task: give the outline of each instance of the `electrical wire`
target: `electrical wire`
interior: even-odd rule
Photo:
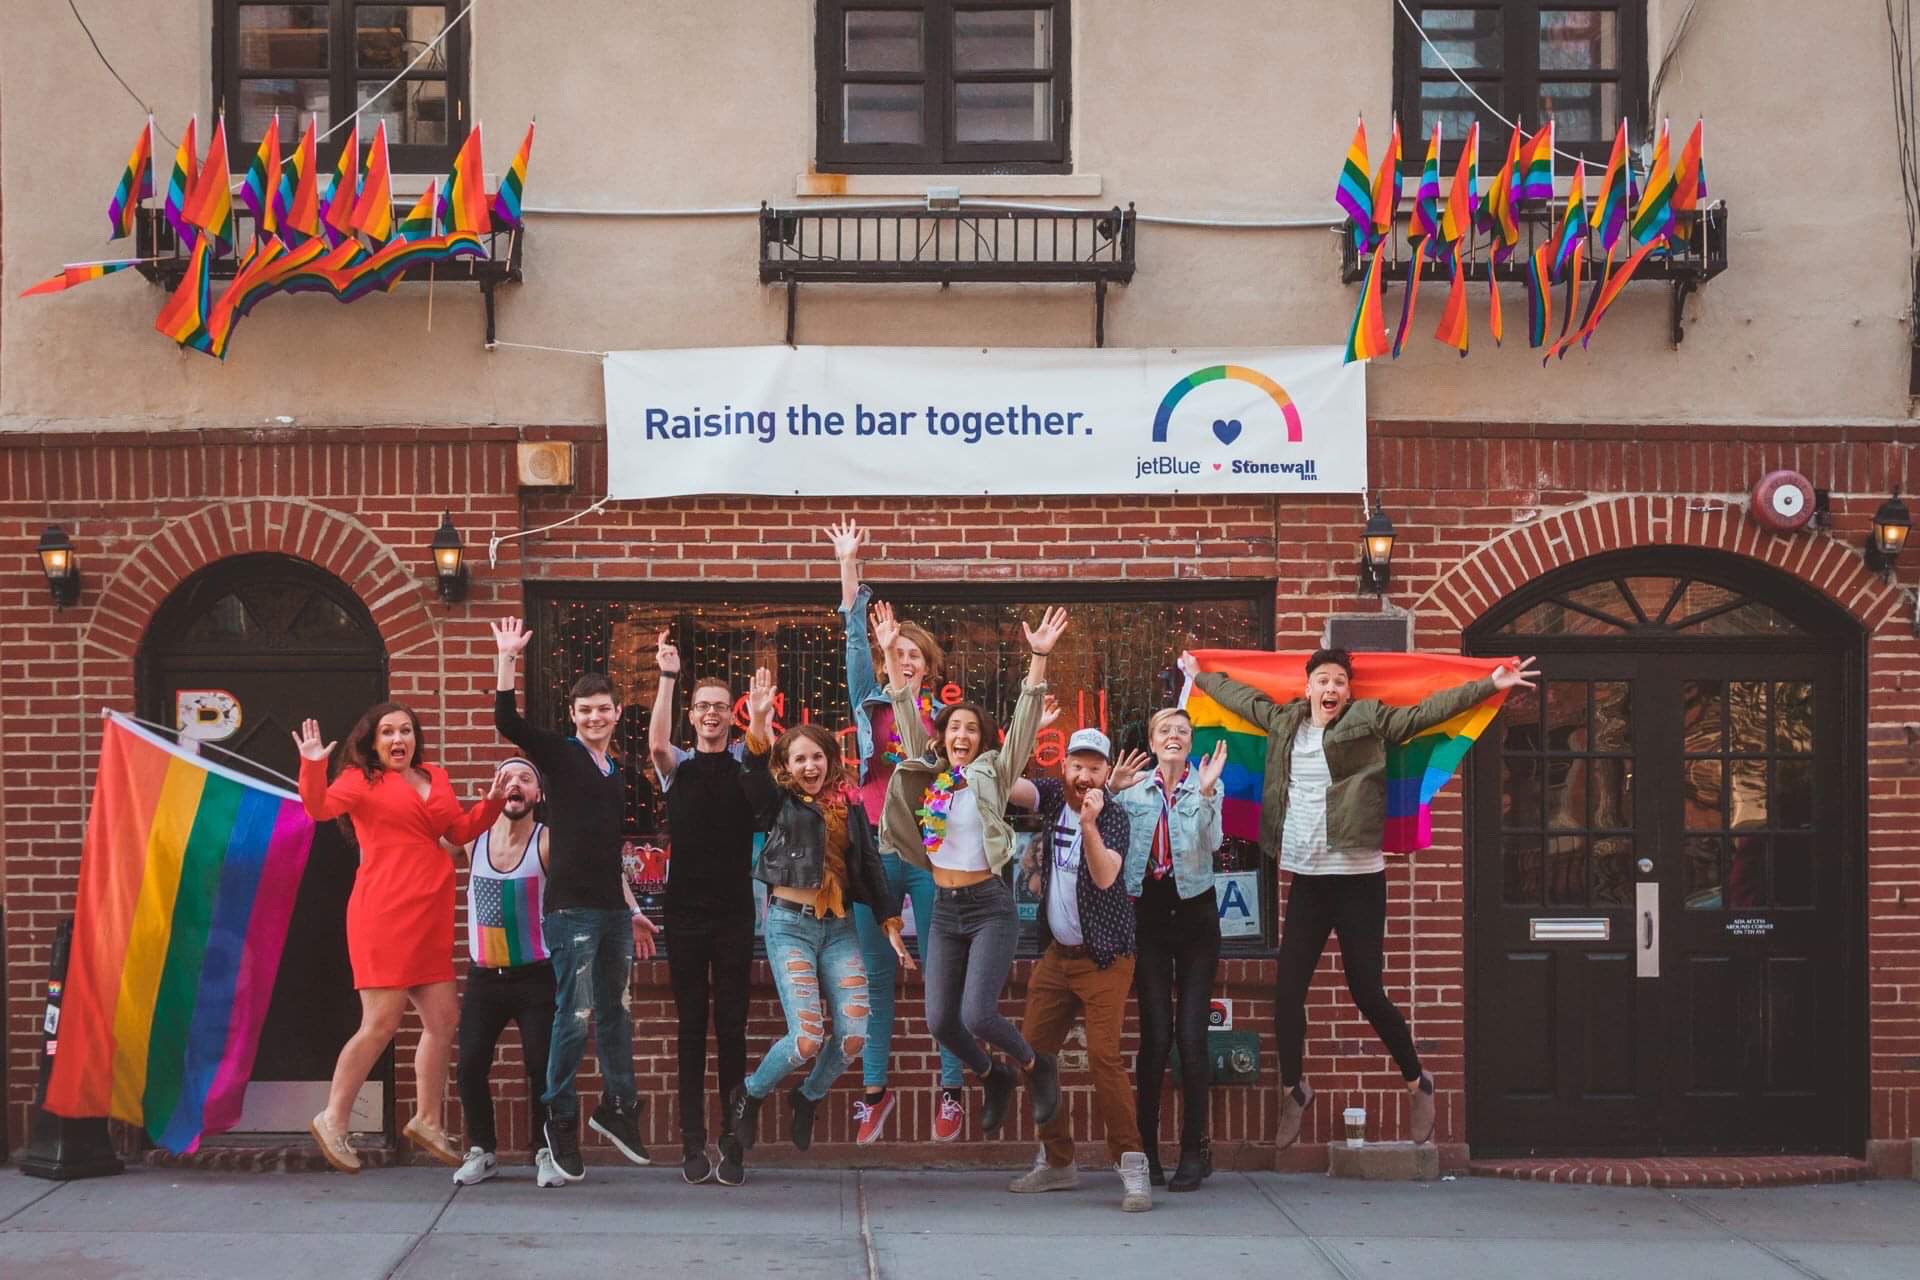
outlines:
[[[155,114],[152,107],[133,89],[114,67],[103,51],[77,7],[75,0],[68,0],[70,10],[86,36],[98,59],[120,85],[143,109],[150,118]],[[178,146],[174,140],[156,125],[155,132],[170,146]]]
[[[575,523],[593,514],[615,499],[610,494],[599,499],[581,511],[557,521],[536,528],[495,535],[489,538],[488,551],[489,567],[496,566],[498,548],[505,542],[553,530]]]

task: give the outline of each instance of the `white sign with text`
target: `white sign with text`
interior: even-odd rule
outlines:
[[[1032,349],[777,346],[612,352],[604,362],[609,449],[608,496],[619,500],[713,493],[815,496],[980,494],[1359,493],[1367,488],[1364,364],[1343,364],[1341,347],[1238,349]]]

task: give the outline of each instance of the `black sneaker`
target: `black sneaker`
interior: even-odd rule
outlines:
[[[731,1134],[723,1134],[719,1140],[720,1161],[716,1171],[716,1179],[722,1186],[735,1187],[742,1185],[745,1179],[744,1162],[744,1152],[738,1139]]]
[[[982,1115],[982,1133],[987,1134],[997,1133],[1004,1123],[1017,1082],[1016,1073],[1005,1062],[996,1058],[983,1080],[984,1101]]]
[[[589,1120],[590,1127],[608,1139],[623,1156],[634,1164],[645,1166],[650,1164],[650,1156],[641,1138],[639,1122],[647,1101],[638,1097],[624,1106],[604,1093]]]
[[[1036,1128],[1044,1126],[1053,1118],[1060,1100],[1060,1085],[1057,1059],[1053,1056],[1035,1051],[1035,1064],[1027,1074],[1027,1082],[1032,1104],[1033,1117]]]
[[[790,1094],[791,1116],[791,1139],[796,1149],[805,1152],[811,1145],[817,1103],[804,1097],[798,1088]]]
[[[753,1097],[742,1084],[736,1088],[729,1102],[729,1111],[734,1135],[743,1151],[751,1151],[757,1142],[757,1120],[763,1100]]]
[[[683,1154],[682,1171],[684,1181],[690,1185],[698,1185],[708,1180],[714,1174],[714,1167],[707,1155],[704,1139],[688,1139],[683,1142]]]
[[[544,1127],[546,1143],[556,1167],[567,1182],[576,1183],[584,1180],[584,1167],[578,1139],[578,1118],[549,1116]]]

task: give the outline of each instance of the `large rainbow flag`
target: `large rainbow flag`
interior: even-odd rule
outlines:
[[[1382,846],[1386,853],[1411,853],[1432,844],[1430,803],[1456,772],[1469,749],[1496,716],[1507,694],[1500,691],[1467,711],[1403,743],[1389,745],[1387,752],[1387,813]],[[1228,745],[1228,762],[1224,775],[1223,826],[1226,836],[1250,840],[1259,839],[1267,743],[1266,732],[1223,706],[1191,684],[1183,701],[1194,724],[1193,752],[1196,760],[1211,752],[1223,738]],[[1411,706],[1434,693],[1478,679],[1513,661],[1417,653],[1355,653],[1353,691],[1356,699],[1375,699],[1393,706]],[[1304,695],[1307,652],[1198,650],[1193,653],[1203,672],[1219,672],[1257,689],[1283,704]]]
[[[295,794],[261,784],[182,749],[116,714],[107,714],[93,802],[83,846],[73,943],[63,996],[60,1034],[45,1103],[49,1111],[69,1118],[111,1116],[137,1125],[175,1154],[194,1150],[203,1134],[221,1132],[237,1122],[315,827]]]

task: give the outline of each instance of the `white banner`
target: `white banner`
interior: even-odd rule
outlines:
[[[1342,347],[1242,349],[1031,349],[777,346],[614,352],[604,362],[609,448],[609,497],[634,499],[710,493],[836,496],[902,494],[1358,493],[1367,488],[1364,364],[1344,365]]]

